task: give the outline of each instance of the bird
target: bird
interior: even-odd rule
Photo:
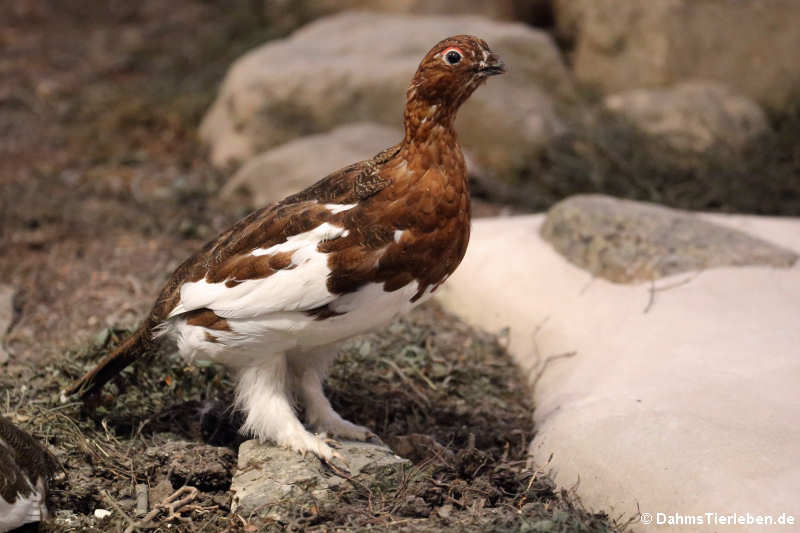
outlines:
[[[54,473],[59,467],[56,458],[32,437],[17,427],[4,417],[0,416],[0,533],[12,530],[27,524],[41,521],[49,517],[47,502],[47,486]]]
[[[65,392],[69,395],[94,396],[116,374],[149,351],[163,337],[172,337],[185,360],[210,360],[232,367],[237,371],[235,405],[243,414],[242,433],[328,461],[337,456],[331,435],[359,442],[378,438],[371,430],[340,417],[323,393],[323,383],[343,341],[387,323],[426,300],[454,271],[466,253],[470,230],[470,198],[465,163],[453,124],[459,107],[490,77],[506,72],[504,63],[485,41],[472,35],[456,35],[440,41],[423,57],[406,93],[403,140],[372,157],[335,171],[304,190],[252,212],[182,263],[166,282],[142,326]],[[308,430],[294,412],[297,401],[304,405]]]

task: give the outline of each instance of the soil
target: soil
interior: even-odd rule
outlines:
[[[4,339],[12,360],[0,369],[0,413],[48,444],[64,466],[50,493],[57,517],[41,526],[43,531],[210,531],[311,530],[605,531],[626,529],[604,513],[587,511],[571,492],[557,491],[545,471],[525,464],[526,446],[533,434],[529,396],[499,338],[471,329],[431,304],[343,351],[328,385],[331,400],[343,416],[374,429],[381,438],[414,462],[414,476],[377,491],[354,486],[342,490],[337,506],[299,506],[288,523],[231,515],[229,487],[239,441],[236,414],[230,411],[232,383],[224,368],[185,366],[167,344],[147,362],[127,370],[106,391],[95,409],[61,399],[59,392],[112,347],[142,318],[164,278],[182,259],[245,212],[215,197],[226,175],[211,167],[194,133],[229,63],[249,47],[287,32],[290,26],[265,19],[259,3],[248,0],[105,2],[102,7],[87,0],[20,0],[0,6],[0,247],[0,280],[16,289],[14,319]],[[136,512],[138,491],[148,491],[151,508],[185,485],[198,489],[174,514],[159,510],[145,522]],[[481,204],[482,213],[498,213],[503,206]],[[94,515],[97,509],[112,511],[106,519]]]

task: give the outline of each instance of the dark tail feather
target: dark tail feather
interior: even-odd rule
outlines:
[[[153,344],[151,324],[147,321],[113,351],[100,361],[94,368],[73,384],[64,392],[68,395],[78,395],[82,397],[92,396],[99,392],[105,384],[146,352],[152,348]]]

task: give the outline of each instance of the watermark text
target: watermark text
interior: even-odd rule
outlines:
[[[705,525],[712,526],[744,525],[763,526],[790,526],[798,524],[798,519],[793,515],[788,513],[770,514],[763,514],[746,512],[742,513],[735,512],[729,513],[708,512],[697,514],[691,514],[656,512],[641,512],[640,517],[640,522],[647,525],[651,524],[661,526]]]

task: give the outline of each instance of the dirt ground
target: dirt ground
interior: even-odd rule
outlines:
[[[236,433],[237,419],[229,411],[232,383],[224,368],[185,366],[168,344],[150,360],[128,370],[105,390],[99,406],[90,411],[78,402],[63,402],[59,392],[117,342],[124,332],[104,329],[84,347],[35,366],[19,368],[0,377],[3,414],[47,443],[65,469],[50,493],[57,517],[41,526],[43,531],[368,531],[624,531],[624,519],[586,510],[571,492],[556,490],[543,465],[538,468],[526,465],[526,450],[533,433],[529,396],[503,346],[503,339],[473,330],[431,303],[386,328],[351,342],[342,352],[327,385],[332,404],[347,418],[370,426],[393,450],[414,462],[402,475],[371,486],[355,483],[338,488],[335,501],[326,503],[303,497],[286,501],[289,510],[281,520],[232,514],[230,485],[241,437]],[[185,485],[198,489],[194,498],[172,516],[154,506]],[[147,520],[135,513],[137,485],[146,487],[155,514]],[[113,512],[104,520],[93,516],[97,508]]]
[[[240,33],[259,40],[253,27],[239,28],[220,2],[108,2],[105,11],[86,1],[22,1],[2,4],[0,83],[0,239],[4,252],[0,260],[0,279],[18,289],[15,305],[18,319],[6,341],[10,352],[19,358],[40,360],[86,341],[98,328],[134,324],[146,309],[150,298],[167,273],[192,250],[240,215],[235,208],[223,209],[215,204],[213,195],[224,178],[209,166],[193,131],[229,61],[249,43],[226,40]]]
[[[288,31],[264,19],[255,1],[107,1],[101,9],[94,2],[74,0],[21,0],[0,6],[0,281],[15,288],[14,318],[5,339],[12,361],[0,370],[0,412],[50,445],[65,469],[51,492],[57,518],[41,526],[44,531],[167,531],[347,530],[604,531],[625,529],[603,513],[587,512],[572,494],[556,491],[546,472],[525,466],[525,448],[533,434],[528,395],[499,339],[471,329],[431,304],[384,330],[352,343],[339,360],[327,388],[334,404],[344,416],[373,428],[382,439],[415,463],[409,477],[376,491],[354,486],[342,490],[337,505],[299,506],[288,524],[231,515],[229,487],[239,441],[235,416],[229,410],[232,383],[222,368],[184,366],[169,345],[148,362],[123,373],[93,412],[59,397],[59,391],[115,344],[142,317],[164,277],[188,254],[244,213],[238,206],[222,204],[215,195],[226,177],[208,164],[194,131],[229,63],[248,47]],[[173,517],[162,511],[145,522],[134,514],[137,485],[146,486],[154,505],[185,484],[198,488],[197,496]],[[94,517],[95,508],[113,511],[108,519]]]

